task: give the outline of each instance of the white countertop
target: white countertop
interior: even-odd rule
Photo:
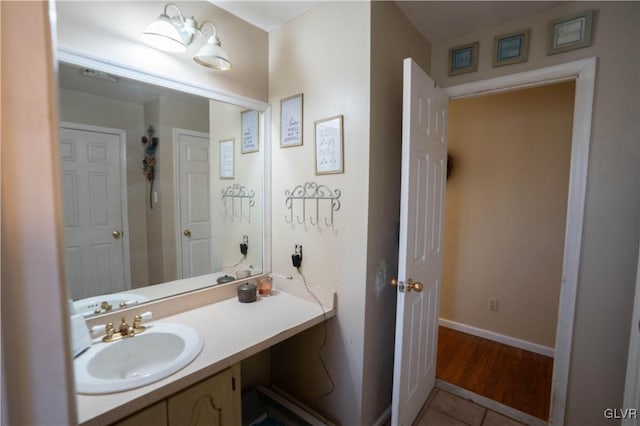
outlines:
[[[157,322],[174,322],[193,327],[204,339],[204,348],[192,363],[176,373],[162,380],[146,386],[128,391],[102,395],[77,395],[78,417],[79,424],[94,425],[108,424],[125,417],[147,406],[163,399],[228,367],[323,321],[324,317],[320,306],[312,299],[306,297],[304,286],[293,282],[277,284],[273,295],[269,297],[259,297],[255,303],[240,303],[235,297],[195,309],[161,319]],[[319,296],[325,308],[327,318],[335,316],[334,293],[319,289],[314,289],[314,293],[323,292]]]

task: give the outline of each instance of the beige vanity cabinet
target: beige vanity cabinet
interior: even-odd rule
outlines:
[[[115,426],[232,426],[241,425],[241,398],[240,365],[237,364],[225,370],[169,397],[115,424]]]
[[[168,401],[168,426],[232,426],[241,424],[240,366],[238,364],[222,372],[170,397]]]

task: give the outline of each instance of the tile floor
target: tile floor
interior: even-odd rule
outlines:
[[[471,401],[464,399],[442,390],[434,388],[427,400],[416,420],[413,426],[522,426],[523,424],[486,408]]]

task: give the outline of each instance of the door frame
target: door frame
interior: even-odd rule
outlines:
[[[629,347],[625,383],[625,388],[622,408],[628,408],[637,407],[636,402],[640,400],[640,334],[637,327],[640,327],[640,253],[639,251],[638,263],[636,275],[635,298],[630,330]],[[622,425],[627,426],[633,426],[640,425],[640,419],[634,418],[630,415],[622,420]]]
[[[553,425],[564,425],[567,387],[568,387],[571,351],[575,311],[575,304],[578,284],[588,168],[593,103],[597,58],[589,58],[519,73],[444,88],[451,100],[510,91],[574,80],[576,84],[575,90],[570,169],[561,285],[555,347],[549,423]]]
[[[191,136],[205,138],[209,140],[209,162],[210,168],[209,179],[211,184],[211,171],[212,151],[210,135],[209,133],[202,132],[179,128],[173,128],[173,183],[174,195],[173,199],[174,207],[174,226],[176,234],[176,279],[183,279],[182,266],[183,268],[182,255],[182,241],[180,237],[182,234],[180,196],[180,184],[179,177],[180,173],[179,154],[179,146],[178,141],[179,135]],[[211,240],[210,245],[213,254],[213,245]]]
[[[98,126],[69,122],[59,121],[58,129],[66,128],[67,129],[109,134],[118,136],[119,140],[119,153],[118,157],[120,161],[120,177],[121,215],[123,250],[123,263],[125,286],[125,290],[132,289],[131,278],[130,237],[129,233],[128,212],[127,168],[126,135],[126,130],[121,129]]]

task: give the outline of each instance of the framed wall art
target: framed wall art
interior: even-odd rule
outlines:
[[[517,63],[526,62],[528,58],[529,41],[530,29],[518,31],[494,37],[494,44],[493,67],[508,65]]]
[[[281,100],[280,106],[281,115],[280,136],[280,147],[283,148],[303,145],[303,93],[298,94]]]
[[[449,49],[449,60],[448,75],[451,76],[477,71],[478,57],[479,42],[475,42]]]
[[[241,112],[241,154],[256,152],[259,150],[259,115],[257,110],[246,110]]]
[[[590,10],[571,15],[553,20],[549,25],[549,37],[547,54],[551,55],[579,48],[590,46],[592,42],[592,30],[594,10]]]
[[[316,171],[317,175],[340,173],[344,173],[344,158],[343,135],[343,116],[339,115],[321,120],[315,121],[315,149]]]
[[[219,175],[220,179],[234,179],[234,139],[229,139],[225,140],[219,140]]]

